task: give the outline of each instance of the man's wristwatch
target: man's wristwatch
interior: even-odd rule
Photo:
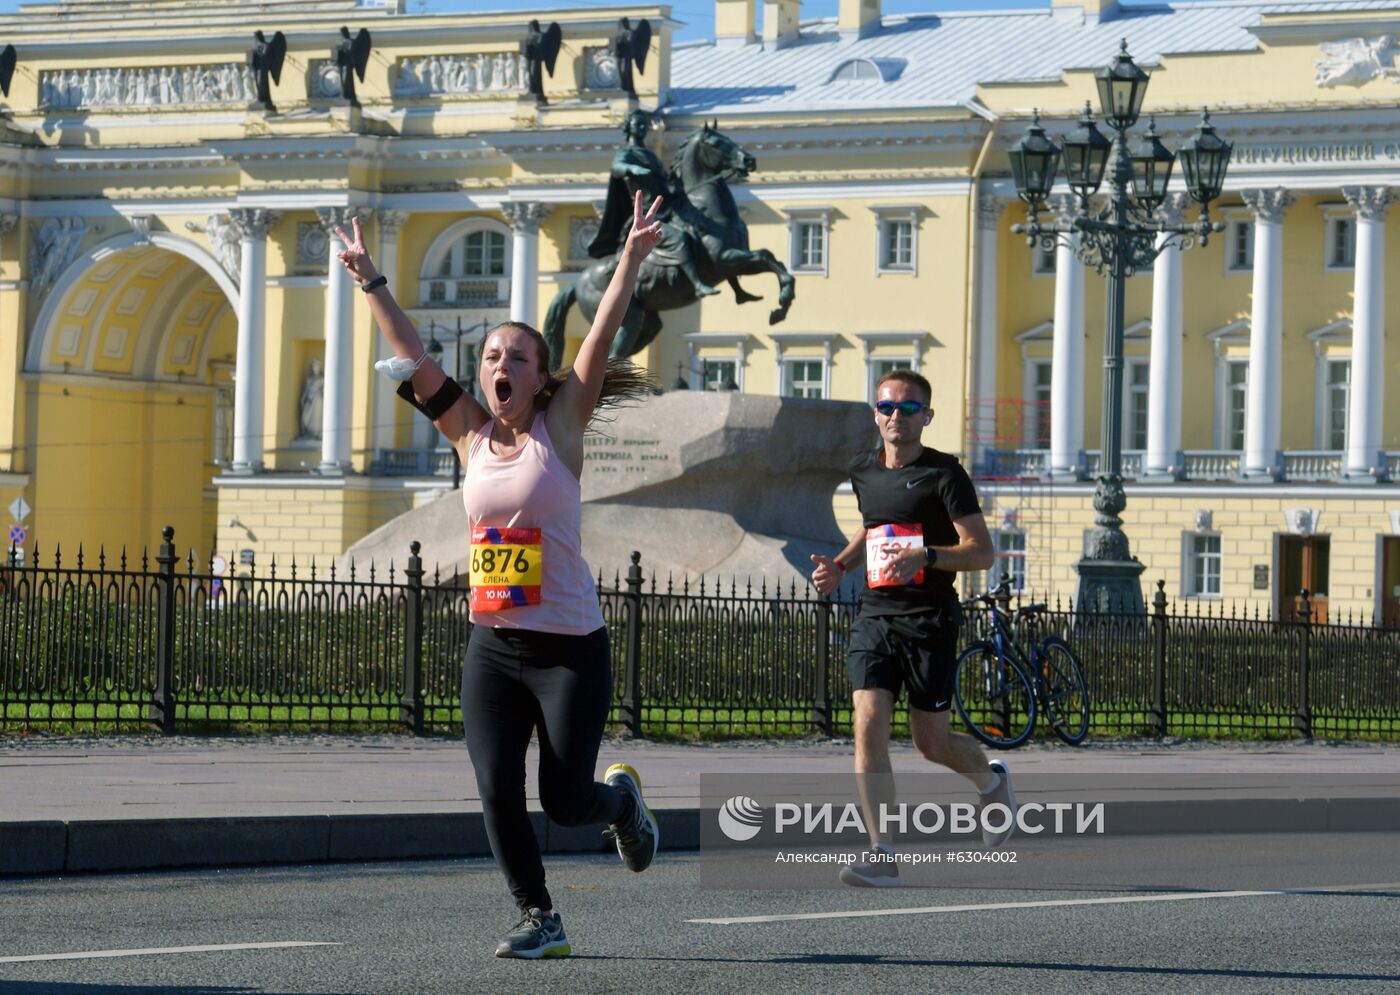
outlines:
[[[924,549],[925,553],[926,565],[930,567],[936,564],[938,558],[936,548],[929,546],[925,546]]]
[[[387,285],[388,281],[386,275],[382,274],[364,283],[360,284],[360,288],[364,293],[368,293],[374,290]]]

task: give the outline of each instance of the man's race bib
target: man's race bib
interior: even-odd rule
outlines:
[[[895,525],[878,526],[867,529],[866,550],[867,582],[870,588],[904,586],[891,575],[890,566],[900,553],[909,548],[923,549],[924,543],[921,525]],[[923,582],[925,571],[921,568],[908,584],[917,585]]]
[[[522,606],[540,604],[543,569],[541,528],[501,528],[478,526],[472,529],[471,538],[470,586],[470,608],[477,612],[499,611]]]

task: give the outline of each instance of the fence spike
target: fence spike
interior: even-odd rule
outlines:
[[[120,556],[120,569],[122,572],[126,572],[127,566],[127,554],[126,547],[123,545]],[[36,560],[37,558],[37,546],[36,548]]]
[[[99,572],[105,572],[105,548],[101,546],[99,548],[99,564],[98,566]]]
[[[369,581],[372,585],[375,581],[376,573],[375,562],[372,556],[370,563],[369,570]]]
[[[54,560],[54,569],[61,569],[61,543],[57,543],[55,547]]]
[[[83,544],[80,542],[77,553],[76,560],[76,565],[78,570],[81,571],[84,565],[84,553]]]
[[[651,594],[656,594],[657,590],[657,577],[655,571],[653,570],[650,575],[650,585],[649,589]]]
[[[187,573],[191,576],[193,576],[195,571],[195,563],[193,547],[191,547],[187,555]]]
[[[673,594],[673,572],[668,569],[668,574],[666,588],[667,595]]]
[[[350,582],[355,582],[356,578],[356,565],[354,559],[351,558],[349,565]],[[333,562],[332,568],[334,571],[334,560]]]
[[[336,582],[336,562],[334,558],[332,558],[332,562],[330,568],[330,578],[332,582]]]

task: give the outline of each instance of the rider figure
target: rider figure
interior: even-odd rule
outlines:
[[[693,284],[697,296],[711,296],[720,292],[702,278],[697,267],[692,239],[686,229],[674,222],[675,212],[671,205],[679,202],[668,181],[666,169],[658,157],[646,147],[645,140],[651,127],[651,116],[644,111],[633,110],[623,124],[623,132],[628,141],[613,159],[605,208],[598,234],[587,249],[592,258],[605,258],[614,254],[626,238],[632,218],[632,207],[637,191],[641,190],[646,204],[661,197],[661,241],[643,265],[647,269],[677,266]]]

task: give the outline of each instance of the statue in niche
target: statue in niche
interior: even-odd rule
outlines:
[[[212,249],[222,268],[237,283],[241,278],[241,236],[237,228],[226,215],[215,213],[209,215],[204,226],[193,222],[186,222],[186,228],[191,231],[204,233],[208,238]]]
[[[617,30],[609,46],[616,61],[620,88],[630,97],[635,98],[636,94],[633,75],[633,66],[639,72],[644,72],[651,38],[651,28],[648,20],[642,19],[633,28],[628,17],[624,16],[619,21]]]
[[[355,86],[355,80],[364,81],[372,43],[368,29],[361,29],[352,37],[348,27],[341,26],[340,31],[341,39],[331,53],[333,63],[339,73],[340,97],[354,107],[359,107]]]
[[[299,442],[320,441],[322,437],[323,421],[324,374],[323,361],[318,357],[314,357],[309,360],[303,383],[300,397],[299,434],[294,441]]]
[[[85,220],[76,217],[48,218],[40,227],[31,222],[32,241],[29,258],[30,290],[37,296],[46,292],[75,256],[86,229]]]

